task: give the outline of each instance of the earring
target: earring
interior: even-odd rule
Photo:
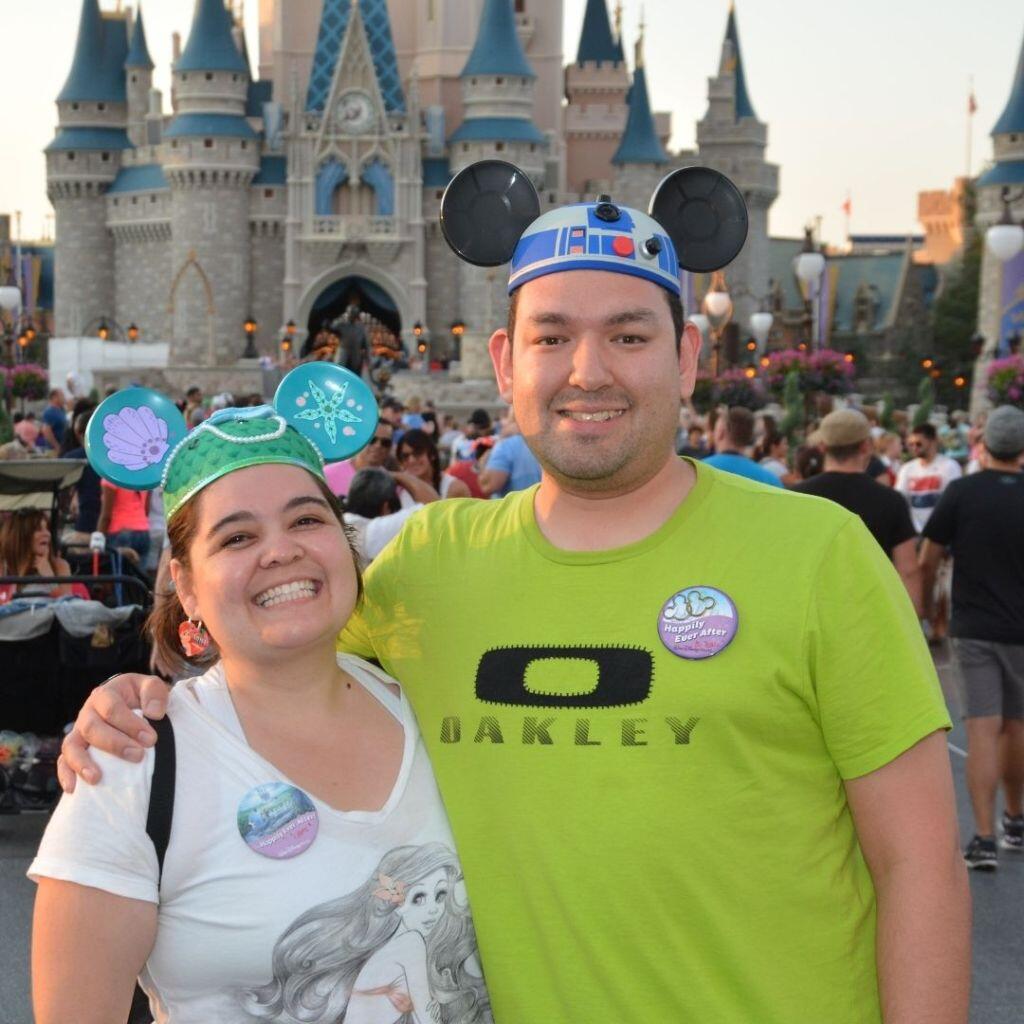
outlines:
[[[201,620],[194,624],[190,618],[181,623],[178,630],[180,643],[187,658],[193,658],[198,657],[205,653],[210,644],[210,637]]]

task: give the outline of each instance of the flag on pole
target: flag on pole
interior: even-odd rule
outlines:
[[[969,92],[968,103],[968,112],[969,116],[973,116],[977,110],[977,104],[973,89]]]
[[[847,218],[851,217],[852,205],[851,196],[848,194],[845,200],[842,204],[841,209]]]

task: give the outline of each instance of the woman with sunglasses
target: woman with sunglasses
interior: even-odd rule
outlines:
[[[491,1018],[460,869],[434,777],[412,712],[394,680],[359,658],[336,654],[335,638],[361,599],[361,581],[337,501],[323,480],[324,457],[346,458],[371,434],[372,396],[345,370],[319,363],[323,375],[342,374],[357,397],[348,421],[308,381],[308,365],[297,370],[301,386],[272,408],[224,409],[187,434],[162,397],[132,389],[134,405],[100,407],[89,453],[98,471],[125,484],[126,473],[138,471],[137,485],[163,482],[174,590],[160,601],[147,627],[162,656],[194,675],[175,685],[169,707],[176,753],[172,827],[162,868],[146,830],[155,765],[152,751],[140,764],[104,757],[104,780],[60,801],[29,874],[38,881],[32,955],[35,1020],[43,1024],[125,1021],[137,974],[158,1024],[283,1020],[327,1023],[343,1020],[487,1024]],[[350,444],[337,423],[353,426]]]
[[[442,498],[470,497],[471,493],[465,482],[442,470],[439,453],[434,441],[424,430],[415,428],[405,432],[402,436],[397,448],[397,461],[402,471],[432,486]]]

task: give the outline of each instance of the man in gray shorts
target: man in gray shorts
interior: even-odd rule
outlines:
[[[1002,775],[1005,798],[1001,844],[1004,849],[1019,852],[1024,848],[1024,604],[1024,475],[1020,470],[1024,449],[1024,411],[1004,405],[991,412],[984,431],[983,470],[949,484],[924,529],[921,556],[924,592],[928,596],[945,547],[951,548],[953,567],[951,635],[960,672],[963,710],[968,737],[967,777],[977,831],[964,853],[968,867],[993,870],[998,862],[994,820],[997,789]]]

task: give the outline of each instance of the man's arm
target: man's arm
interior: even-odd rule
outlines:
[[[414,501],[420,504],[425,504],[439,500],[439,495],[432,485],[409,473],[398,471],[392,471],[392,475],[396,482],[410,494]]]
[[[921,617],[923,613],[921,570],[916,549],[916,538],[910,538],[896,545],[891,552],[894,565],[906,588],[917,615]]]
[[[922,611],[924,616],[930,618],[934,612],[934,602],[933,597],[937,572],[943,556],[943,546],[928,538],[924,538],[919,555],[919,562],[921,573],[920,584],[922,592]]]
[[[934,732],[880,769],[846,782],[846,792],[860,844],[877,893],[877,964],[883,1021],[888,1024],[967,1024],[970,986],[970,898],[966,872],[959,849],[954,793],[944,732]]]
[[[488,465],[480,474],[478,480],[479,485],[485,497],[489,497],[493,494],[500,491],[505,485],[509,477],[509,472],[499,468],[494,468]]]
[[[97,531],[107,533],[111,520],[115,496],[115,492],[112,488],[101,485],[101,508],[97,524]]]

